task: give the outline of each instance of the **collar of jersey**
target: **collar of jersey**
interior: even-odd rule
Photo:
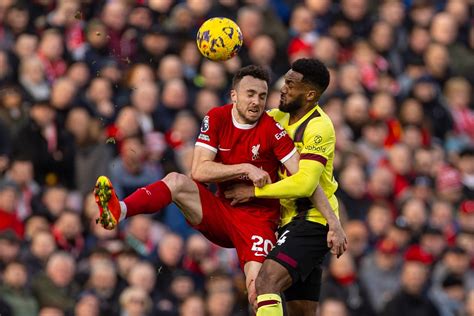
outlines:
[[[313,113],[319,108],[319,104],[317,102],[316,104],[312,109],[296,122],[290,125],[289,123],[288,126],[298,125],[299,124],[308,118]],[[289,119],[289,114],[288,116],[288,121]]]
[[[238,122],[235,118],[233,112],[233,108],[231,111],[233,125],[237,128],[246,130],[247,129],[251,129],[257,125],[258,121],[252,124],[243,124]]]

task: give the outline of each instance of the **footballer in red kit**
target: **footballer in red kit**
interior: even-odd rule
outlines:
[[[216,208],[216,199],[211,197],[209,191],[202,186],[199,186],[203,211],[203,221],[198,225],[192,225],[200,231],[209,239],[220,246],[236,247],[242,267],[249,260],[262,262],[275,243],[275,232],[279,222],[279,201],[270,199],[256,199],[234,206],[230,206],[230,201],[224,198],[223,193],[228,187],[238,183],[252,184],[248,176],[244,175],[238,178],[217,183],[218,189],[219,202]],[[235,119],[232,113],[232,104],[212,109],[203,120],[196,145],[207,149],[215,153],[215,161],[228,165],[243,163],[248,163],[267,172],[273,182],[277,180],[277,173],[280,163],[284,163],[297,152],[291,139],[281,127],[270,117],[265,112],[258,121],[252,124],[242,124]]]

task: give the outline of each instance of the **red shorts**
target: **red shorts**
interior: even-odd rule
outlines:
[[[245,263],[249,261],[263,262],[267,254],[269,253],[276,241],[275,232],[278,226],[279,210],[257,208],[231,206],[230,201],[216,196],[203,185],[196,182],[199,190],[203,214],[203,218],[200,224],[191,226],[199,231],[212,242],[222,247],[231,248],[236,248],[242,270]]]

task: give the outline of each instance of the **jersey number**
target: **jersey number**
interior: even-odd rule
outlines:
[[[271,241],[267,239],[263,239],[262,237],[257,235],[253,235],[251,238],[254,242],[251,251],[255,252],[256,257],[257,256],[266,256],[273,247],[273,245]]]
[[[286,236],[285,236],[288,232],[289,234],[289,230],[287,230],[278,238],[277,243],[280,247],[284,242],[285,244],[286,238]]]

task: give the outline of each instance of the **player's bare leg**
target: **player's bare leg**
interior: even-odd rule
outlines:
[[[256,288],[258,295],[258,307],[257,316],[283,316],[283,311],[282,302],[280,294],[292,284],[292,280],[286,268],[279,263],[271,259],[266,259],[264,262],[256,280]]]
[[[171,172],[162,181],[167,185],[171,192],[173,202],[178,205],[186,219],[193,225],[197,225],[201,223],[203,216],[202,205],[197,184],[193,180],[186,176],[175,172]]]
[[[244,271],[246,279],[246,286],[248,294],[248,300],[254,310],[255,313],[257,309],[257,301],[256,303],[257,294],[255,284],[256,279],[262,265],[262,263],[254,261],[250,261],[244,264]]]

